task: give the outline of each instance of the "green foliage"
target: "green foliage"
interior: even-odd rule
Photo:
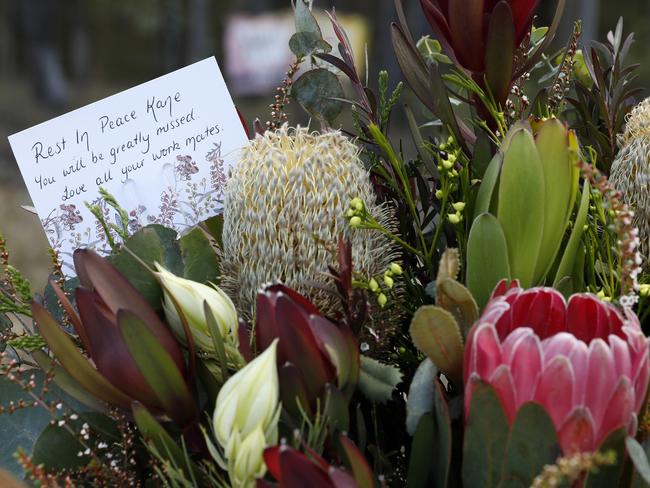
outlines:
[[[416,347],[427,355],[440,371],[457,384],[462,384],[463,357],[463,341],[458,324],[453,315],[441,307],[429,306],[423,306],[415,314],[411,322],[410,330],[411,336]]]
[[[391,365],[384,364],[372,358],[362,355],[360,363],[361,367],[359,381],[359,388],[366,398],[374,402],[381,403],[387,402],[392,398],[392,394],[396,387],[402,380],[402,375],[399,369]]]
[[[292,97],[300,103],[303,108],[311,114],[316,119],[328,125],[332,125],[343,109],[343,105],[340,99],[343,99],[345,95],[338,77],[332,72],[322,68],[320,68],[309,71],[296,80],[292,87],[291,93]]]

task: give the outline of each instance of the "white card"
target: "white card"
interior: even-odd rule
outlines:
[[[212,57],[10,136],[9,141],[33,202],[52,247],[58,251],[67,271],[71,270],[72,252],[79,247],[92,247],[101,252],[110,251],[104,232],[97,220],[86,207],[85,202],[100,205],[108,221],[121,224],[119,217],[99,196],[99,187],[106,189],[129,214],[128,226],[131,233],[148,224],[158,223],[182,232],[221,211],[225,179],[231,165],[236,161],[238,150],[246,144],[247,137],[215,58]]]

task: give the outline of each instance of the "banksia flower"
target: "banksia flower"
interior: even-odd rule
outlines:
[[[648,341],[641,330],[637,317],[629,310],[625,318],[613,305],[600,301],[593,295],[581,294],[572,296],[568,302],[556,290],[549,288],[536,288],[525,291],[517,286],[507,291],[501,287],[485,309],[482,316],[469,334],[465,351],[466,413],[477,381],[485,381],[494,388],[502,404],[507,418],[512,423],[520,407],[530,401],[541,404],[549,415],[557,432],[560,445],[565,455],[581,452],[595,452],[611,432],[624,426],[632,436],[637,430],[637,414],[641,411],[647,390],[650,371]]]
[[[646,258],[650,255],[650,97],[636,107],[631,113],[627,121],[625,133],[621,136],[619,142],[621,149],[611,168],[610,183],[622,193],[624,200],[634,213],[633,224],[639,228],[640,250]]]
[[[352,200],[359,199],[371,215],[382,225],[391,228],[391,222],[386,209],[376,204],[368,173],[359,161],[359,149],[339,132],[312,133],[306,128],[291,129],[285,125],[281,129],[260,135],[245,148],[226,188],[224,205],[223,278],[221,285],[233,299],[241,314],[251,317],[254,312],[256,294],[264,283],[280,281],[309,298],[323,313],[330,315],[336,311],[337,299],[317,287],[327,281],[328,265],[336,265],[335,249],[340,236],[350,239],[355,270],[368,279],[381,273],[396,259],[394,247],[386,237],[375,231],[361,228],[351,229],[346,213]]]

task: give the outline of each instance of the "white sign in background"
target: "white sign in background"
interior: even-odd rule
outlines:
[[[224,183],[229,169],[247,138],[215,58],[212,57],[10,136],[9,141],[33,202],[52,247],[57,250],[68,272],[72,269],[72,252],[78,247],[92,247],[103,253],[109,250],[104,232],[97,220],[86,207],[85,202],[100,206],[107,220],[121,224],[119,216],[99,196],[100,187],[107,190],[129,214],[128,227],[131,233],[146,225],[158,223],[182,232],[221,211]]]

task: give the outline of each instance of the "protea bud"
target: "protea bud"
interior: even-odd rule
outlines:
[[[637,427],[637,413],[641,411],[647,389],[650,370],[648,341],[642,333],[637,317],[630,311],[625,318],[613,305],[599,301],[594,295],[582,294],[572,296],[567,303],[561,294],[550,288],[536,288],[525,291],[517,287],[507,290],[501,286],[498,293],[490,302],[469,335],[465,352],[466,415],[469,411],[473,391],[478,381],[488,382],[497,393],[508,421],[512,423],[519,409],[528,401],[543,405],[557,432],[560,445],[565,454],[596,451],[610,433],[624,427],[633,436]]]
[[[167,320],[173,331],[181,341],[185,341],[185,332],[176,307],[180,308],[187,321],[195,343],[199,349],[205,352],[214,352],[215,348],[205,316],[204,305],[206,301],[216,321],[227,352],[231,355],[238,355],[238,319],[236,310],[231,300],[222,290],[215,286],[208,286],[194,281],[181,278],[168,271],[160,265],[156,264],[157,271],[156,275],[163,289],[164,295],[163,306]]]
[[[274,341],[263,353],[234,375],[228,379],[218,394],[213,419],[213,428],[216,439],[223,451],[226,466],[232,485],[245,487],[254,486],[255,478],[265,475],[266,469],[263,458],[264,449],[277,442],[278,432],[278,421],[280,412],[279,397],[279,386],[276,362],[277,341]]]
[[[633,223],[639,228],[640,248],[642,254],[647,258],[650,254],[650,162],[649,158],[650,150],[650,97],[638,105],[631,113],[627,122],[625,132],[619,141],[621,148],[619,153],[611,168],[610,182],[617,190],[621,191],[624,200],[635,213]]]
[[[382,224],[390,227],[387,211],[376,204],[368,173],[359,161],[359,149],[339,132],[312,133],[306,128],[291,129],[286,126],[277,131],[269,131],[253,140],[244,150],[225,191],[223,242],[223,287],[233,299],[241,314],[253,316],[256,294],[263,284],[279,280],[308,297],[326,314],[334,312],[337,300],[314,285],[325,283],[328,266],[337,263],[334,250],[341,235],[351,240],[355,270],[369,279],[383,272],[397,256],[389,240],[375,231],[351,228],[345,215],[353,198],[362,200],[370,213]]]

